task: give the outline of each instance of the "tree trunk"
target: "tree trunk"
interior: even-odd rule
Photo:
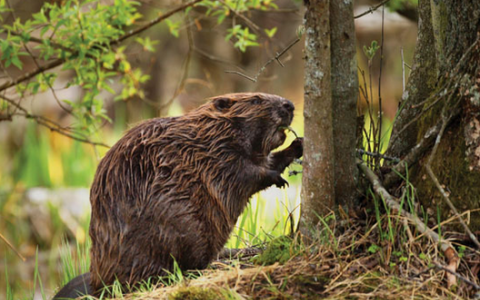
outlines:
[[[305,17],[306,42],[305,47],[306,60],[305,69],[305,92],[304,117],[305,134],[302,197],[302,212],[300,225],[303,233],[309,234],[309,229],[318,223],[318,218],[336,210],[337,205],[342,205],[348,210],[354,208],[357,192],[357,177],[358,172],[355,162],[356,122],[356,106],[358,94],[358,86],[353,9],[353,1],[343,1],[311,0],[306,2],[307,9]]]
[[[426,131],[454,111],[453,107],[459,107],[459,116],[452,121],[443,135],[431,165],[433,172],[444,187],[457,210],[461,211],[480,208],[480,65],[479,67],[480,47],[477,38],[480,31],[480,2],[467,0],[419,0],[420,23],[414,65],[406,94],[403,98],[405,102],[404,108],[395,124],[393,133],[398,135],[390,144],[389,155],[403,157],[421,140]],[[423,168],[427,162],[428,151],[420,162],[420,168],[412,168],[412,181],[417,190],[419,198],[423,205],[431,208],[436,212],[437,204],[444,219],[452,214],[442,199],[439,192]],[[471,216],[471,229],[480,230],[480,219],[477,212]],[[413,124],[405,130],[407,124]],[[414,121],[418,116],[418,122]]]
[[[358,93],[358,75],[356,55],[355,29],[353,15],[353,1],[330,1],[331,54],[331,81],[333,108],[333,137],[335,157],[335,195],[336,203],[347,209],[351,209],[355,207],[357,196],[357,188],[358,170],[355,162],[356,130],[357,103]]]
[[[303,234],[310,235],[310,229],[318,223],[318,217],[326,215],[333,209],[335,197],[334,182],[334,157],[333,136],[331,84],[330,37],[330,27],[329,0],[311,0],[306,2],[305,29],[306,34],[305,43],[305,53],[306,57],[305,70],[304,131],[304,152],[302,194],[302,205],[300,227]]]

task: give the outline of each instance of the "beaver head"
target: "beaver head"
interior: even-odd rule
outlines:
[[[211,98],[209,102],[196,111],[201,114],[207,114],[211,117],[220,119],[227,120],[231,125],[241,136],[237,136],[238,142],[242,142],[241,148],[254,157],[265,157],[274,149],[283,144],[286,138],[285,131],[291,123],[293,118],[293,112],[295,108],[292,102],[286,99],[276,95],[261,93],[234,93]]]

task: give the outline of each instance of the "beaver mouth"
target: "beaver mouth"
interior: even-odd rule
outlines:
[[[289,125],[282,125],[277,128],[277,135],[278,133],[281,139],[281,144],[283,144],[285,142],[286,138],[286,130],[289,130]]]

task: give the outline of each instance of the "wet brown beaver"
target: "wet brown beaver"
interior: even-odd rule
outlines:
[[[252,195],[272,185],[280,187],[288,184],[280,175],[294,159],[303,156],[302,139],[296,139],[285,151],[270,152],[285,142],[285,129],[292,122],[294,106],[290,101],[278,96],[260,93],[238,93],[216,97],[196,110],[179,117],[151,119],[133,128],[113,146],[99,164],[91,190],[91,200],[92,210],[90,232],[92,243],[90,272],[76,278],[57,294],[56,298],[72,296],[71,291],[77,289],[83,292],[97,294],[104,285],[111,285],[116,278],[123,284],[133,285],[152,276],[164,275],[166,270],[172,270],[174,258],[182,270],[205,268],[224,246],[236,222]]]

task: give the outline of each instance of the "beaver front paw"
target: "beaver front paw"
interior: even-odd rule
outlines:
[[[299,137],[300,138],[297,138],[292,142],[288,148],[290,152],[291,153],[292,153],[295,158],[299,158],[303,156],[303,138]]]
[[[281,175],[279,175],[275,177],[274,180],[273,185],[274,183],[276,187],[281,188],[286,186],[287,188],[289,185],[289,184],[286,180],[281,177]]]

